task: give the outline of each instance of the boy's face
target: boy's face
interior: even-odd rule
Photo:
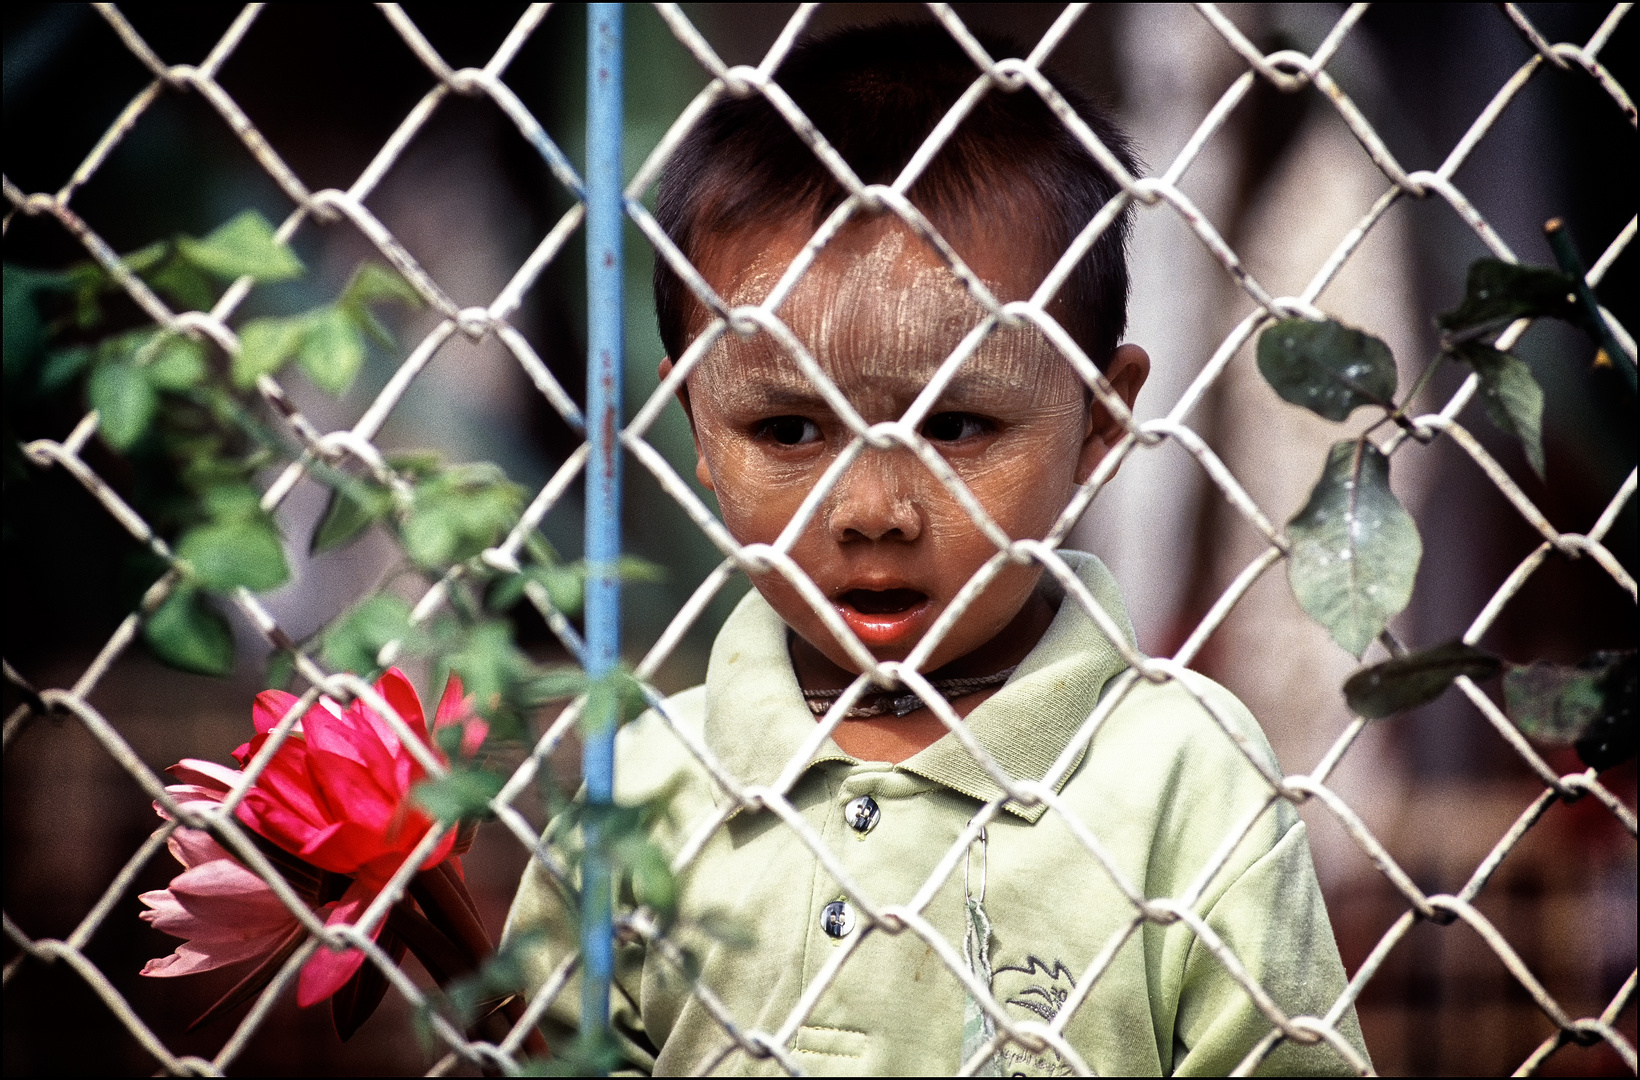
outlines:
[[[996,548],[952,495],[909,450],[866,448],[826,496],[790,553],[878,660],[903,659]],[[960,368],[919,428],[1009,538],[1045,537],[1074,492],[1124,432],[1088,394],[1071,367],[1035,329],[999,329]],[[852,225],[828,247],[778,312],[868,424],[899,419],[983,313],[929,247],[889,214]],[[740,543],[773,543],[853,435],[769,333],[743,339],[730,332],[691,373],[686,396],[699,452],[697,476],[717,494],[726,527]],[[735,236],[703,260],[702,271],[732,306],[761,303],[810,235],[796,227]],[[924,670],[936,669],[986,644],[1020,614],[1042,574],[1035,565],[1007,567],[973,603],[932,654]],[[980,240],[963,255],[1001,301],[1027,298],[1047,269],[1017,255],[1004,240]],[[775,572],[755,583],[787,624],[831,661],[850,672],[858,669],[797,591]],[[1130,405],[1149,370],[1143,350],[1124,345],[1106,374]]]

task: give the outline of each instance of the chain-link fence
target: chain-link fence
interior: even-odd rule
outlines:
[[[692,991],[727,1035],[726,1051],[804,1072],[794,1039],[843,968],[872,935],[916,935],[976,1002],[994,1031],[961,1067],[974,1075],[1006,1047],[1053,1053],[1078,1074],[1090,1069],[1064,1033],[1127,939],[1145,924],[1187,924],[1268,1020],[1268,1036],[1249,1049],[1240,1071],[1255,1071],[1281,1043],[1328,1044],[1354,1069],[1370,1068],[1338,1030],[1342,1018],[1417,924],[1472,927],[1553,1027],[1520,1069],[1531,1073],[1569,1044],[1608,1043],[1633,1070],[1635,1049],[1616,1029],[1636,988],[1633,973],[1597,1015],[1570,1013],[1476,903],[1499,867],[1557,801],[1596,801],[1634,837],[1636,815],[1590,770],[1559,774],[1469,675],[1455,684],[1543,785],[1456,893],[1428,893],[1327,782],[1371,721],[1357,717],[1306,772],[1278,775],[1194,689],[1206,723],[1222,727],[1269,789],[1259,813],[1235,823],[1185,895],[1146,896],[1082,821],[1064,823],[1132,906],[1120,932],[1093,955],[1074,958],[1066,999],[1039,1023],[1006,1009],[925,911],[1007,803],[1067,815],[1057,789],[1111,714],[1136,687],[1178,679],[1245,593],[1293,555],[1294,541],[1192,428],[1192,415],[1245,345],[1278,318],[1325,318],[1315,301],[1401,200],[1443,201],[1503,263],[1518,261],[1452,178],[1522,89],[1547,69],[1582,72],[1635,124],[1634,104],[1599,59],[1630,7],[1617,4],[1586,43],[1551,43],[1511,4],[1500,10],[1533,50],[1434,171],[1407,171],[1327,68],[1367,8],[1349,7],[1313,53],[1259,50],[1217,7],[1198,4],[1199,15],[1246,64],[1175,159],[1135,177],[1062,99],[1040,69],[1085,11],[1071,4],[1025,58],[993,58],[948,6],[929,8],[975,65],[975,81],[892,185],[866,185],[780,88],[780,63],[802,37],[816,5],[801,6],[759,66],[729,66],[676,5],[656,5],[662,20],[711,78],[628,182],[621,183],[621,7],[595,4],[589,13],[587,175],[583,179],[506,82],[508,67],[546,18],[546,6],[531,7],[481,68],[453,68],[396,4],[380,12],[434,82],[348,189],[309,190],[217,79],[224,65],[256,30],[262,7],[249,5],[199,64],[178,64],[156,53],[113,5],[97,5],[102,18],[154,77],[55,193],[27,193],[6,179],[7,229],[21,215],[54,219],[155,325],[238,358],[247,347],[241,310],[254,283],[245,275],[205,310],[177,310],[75,210],[75,198],[152,106],[166,95],[196,94],[215,111],[294,206],[275,234],[283,242],[304,229],[356,229],[440,318],[351,427],[327,432],[297,409],[270,373],[254,378],[256,392],[301,452],[260,491],[260,510],[271,513],[308,479],[357,471],[391,489],[406,484],[406,471],[374,442],[413,382],[454,338],[499,339],[564,422],[588,436],[481,558],[496,573],[518,573],[531,534],[584,482],[588,567],[581,631],[539,580],[524,592],[590,679],[607,681],[625,651],[648,703],[722,791],[717,807],[672,854],[671,871],[681,877],[738,811],[767,812],[819,861],[859,923],[778,1024],[766,1030],[730,1010],[703,984]],[[665,923],[648,910],[599,910],[611,869],[592,856],[580,868],[592,896],[583,909],[583,952],[565,958],[498,1042],[464,1032],[374,937],[455,825],[431,827],[350,925],[327,924],[234,813],[320,695],[365,702],[386,719],[429,778],[447,776],[450,761],[414,734],[396,703],[356,674],[330,670],[243,585],[230,598],[276,649],[288,651],[307,689],[279,718],[212,812],[167,793],[164,765],[134,751],[117,714],[91,705],[93,691],[194,571],[86,457],[106,418],[94,410],[63,436],[26,445],[33,467],[68,471],[124,529],[170,566],[71,687],[34,690],[26,672],[6,671],[25,699],[6,720],[5,745],[42,716],[71,716],[171,817],[127,861],[69,936],[48,940],[5,918],[17,954],[5,967],[7,994],[24,993],[37,964],[69,965],[165,1071],[217,1073],[234,1065],[317,949],[355,947],[422,1014],[441,1055],[435,1073],[466,1065],[515,1072],[533,1026],[578,974],[592,1027],[606,1022],[616,934],[670,955]],[[777,312],[821,253],[852,221],[892,213],[935,252],[983,314],[935,378],[948,380],[998,327],[1036,326],[1126,431],[1043,540],[1009,538],[922,432],[926,403],[892,423],[867,424]],[[177,1056],[166,1033],[131,1005],[86,948],[181,826],[210,831],[275,893],[306,934],[212,1058]],[[1404,908],[1324,1015],[1288,1016],[1205,921],[1198,903],[1239,842],[1282,802],[1321,802],[1400,895]],[[875,680],[919,693],[1000,792],[982,806],[912,897],[886,897],[852,877],[790,799],[795,778]],[[653,679],[730,580],[740,573],[784,577],[865,672],[821,718],[800,754],[773,784],[749,784],[673,717]],[[920,671],[983,585],[1016,562],[1037,562],[1116,645],[1127,665],[1046,775],[1033,782],[1008,775]],[[1037,94],[1122,189],[1083,229],[1030,300],[1001,303],[906,195],[965,117],[986,95]],[[1271,295],[1179,186],[1206,146],[1260,81],[1294,94],[1324,95],[1387,183],[1381,196],[1293,297]],[[877,663],[793,559],[791,548],[833,486],[863,453],[914,454],[998,550],[904,663]],[[774,543],[742,545],[647,437],[685,379],[722,336],[772,338],[850,428],[854,439]],[[758,305],[731,307],[659,226],[645,203],[680,143],[714,101],[762,94],[848,194]],[[1140,423],[1048,308],[1070,272],[1129,205],[1141,214],[1178,214],[1254,305],[1160,420]],[[574,201],[487,307],[460,307],[368,206],[370,196],[439,109],[460,95],[492,104],[533,146]],[[1187,451],[1227,504],[1268,541],[1170,658],[1144,656],[1058,551],[1121,463],[1174,442]],[[621,459],[649,472],[719,551],[723,559],[653,643],[620,640]],[[1476,643],[1547,559],[1594,560],[1632,600],[1636,582],[1603,541],[1636,491],[1632,470],[1586,533],[1560,530],[1466,427],[1484,385],[1474,373],[1434,412],[1399,417],[1381,452],[1452,439],[1542,540],[1474,615],[1463,641]],[[634,222],[713,319],[624,428],[620,401],[623,215]],[[558,876],[565,857],[521,808],[554,779],[547,764],[580,729],[586,731],[586,787],[592,803],[613,801],[614,698],[593,690],[556,714],[488,805],[499,826]],[[581,227],[588,229],[589,392],[584,411],[510,319]],[[408,616],[411,628],[428,626],[468,588],[474,570],[458,562],[425,591]],[[1596,286],[1634,239],[1632,218],[1586,271]],[[1606,313],[1615,348],[1634,357],[1629,333]],[[1506,353],[1529,325],[1518,319],[1493,344]],[[377,653],[388,664],[400,646],[398,638]]]

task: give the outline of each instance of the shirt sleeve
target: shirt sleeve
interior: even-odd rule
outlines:
[[[1305,824],[1299,820],[1225,891],[1208,913],[1207,922],[1242,963],[1247,972],[1288,1016],[1324,1017],[1348,985],[1309,854]],[[1192,943],[1182,974],[1175,1030],[1174,1074],[1178,1075],[1226,1075],[1273,1027],[1269,1020],[1211,950],[1199,938]],[[1258,1075],[1353,1075],[1356,1071],[1344,1057],[1324,1041],[1307,1047],[1285,1040],[1261,1064]],[[1352,1005],[1337,1022],[1340,1033],[1367,1060],[1367,1053]]]
[[[534,997],[567,956],[579,948],[578,921],[561,885],[533,858],[524,874],[508,916],[503,941],[522,950],[527,997]],[[610,1000],[611,1028],[621,1060],[610,1068],[610,1075],[650,1075],[658,1053],[645,1031],[638,1004],[645,954],[642,942],[617,944]],[[540,1027],[555,1058],[561,1058],[570,1051],[578,1032],[581,997],[579,968],[544,1013]]]

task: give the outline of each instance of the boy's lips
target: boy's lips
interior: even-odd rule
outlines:
[[[928,594],[909,588],[878,589],[850,589],[834,597],[833,603],[845,622],[868,648],[888,647],[901,644],[924,623],[932,607]]]

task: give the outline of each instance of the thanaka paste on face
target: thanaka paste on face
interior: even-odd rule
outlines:
[[[899,419],[968,333],[985,319],[985,309],[922,240],[892,219],[876,219],[837,238],[777,311],[868,424]],[[1016,426],[1015,437],[1045,438],[1046,444],[1078,443],[1086,417],[1086,396],[1073,370],[1034,326],[997,326],[958,369],[933,410],[993,414],[1001,409]],[[759,333],[748,339],[729,333],[718,339],[691,377],[691,392],[707,411],[734,423],[789,412],[831,412],[792,356],[772,334]],[[864,453],[822,505],[822,519],[845,503],[857,483],[878,486],[878,497],[917,503],[926,528],[975,529],[971,519],[928,470],[907,452]],[[727,284],[726,299],[735,306],[763,304],[784,273],[791,253],[777,245],[765,245]],[[966,481],[1001,468],[1020,484],[1033,483],[1042,462],[1003,453],[957,465]],[[728,519],[737,519],[740,499],[756,499],[764,484],[742,484],[715,484]],[[710,460],[720,448],[709,423],[701,433]],[[986,281],[995,295],[1008,296],[999,282]],[[761,479],[776,484],[788,478],[771,474]]]

